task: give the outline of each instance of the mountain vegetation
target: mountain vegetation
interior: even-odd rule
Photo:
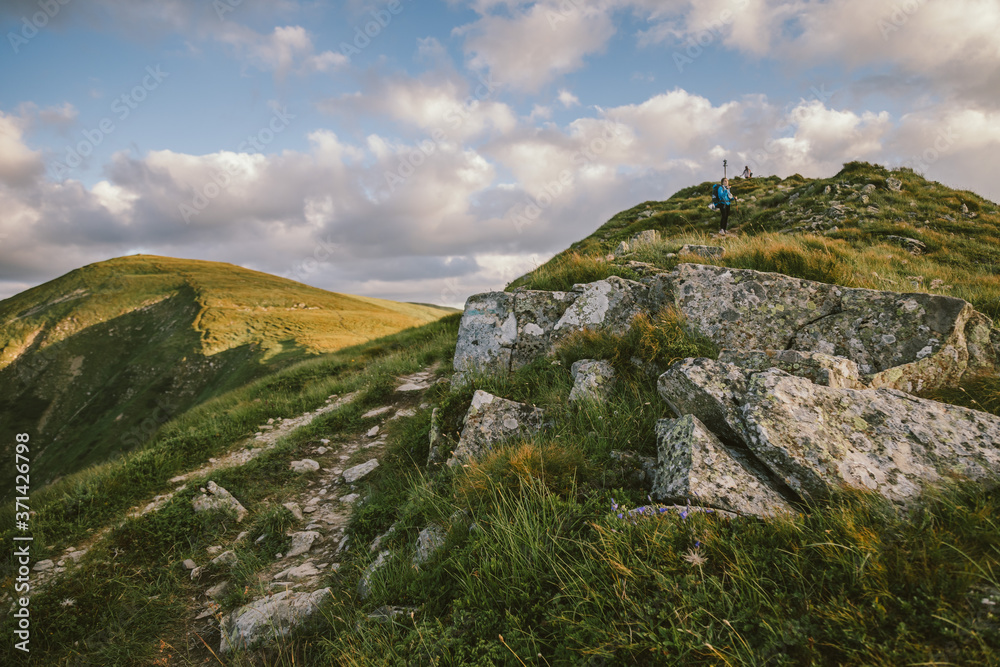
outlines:
[[[559,341],[554,353],[500,375],[480,374],[451,382],[460,318],[456,314],[332,352],[299,330],[315,302],[277,289],[196,299],[205,282],[148,258],[150,288],[106,309],[127,326],[168,335],[171,322],[211,322],[172,354],[216,358],[255,344],[255,364],[270,351],[270,364],[231,385],[215,384],[122,456],[73,472],[32,496],[33,557],[51,560],[32,585],[31,665],[881,665],[1000,665],[1000,489],[956,478],[927,489],[914,507],[902,508],[877,494],[848,489],[771,519],[654,503],[639,461],[657,456],[657,421],[674,416],[657,391],[657,372],[681,359],[719,356],[720,350],[673,311],[638,316],[626,333],[579,330]],[[718,238],[707,182],[620,213],[588,237],[507,287],[560,291],[615,275],[631,279],[693,263],[752,269],[845,286],[960,297],[996,322],[1000,316],[1000,212],[994,202],[926,180],[914,172],[854,162],[830,179],[764,178],[734,183],[740,202],[728,235]],[[481,391],[544,410],[544,428],[501,443],[477,459],[446,466]],[[319,594],[318,610],[290,633],[275,616],[260,642],[232,645],[254,605],[286,592]],[[924,391],[927,398],[1000,416],[1000,376],[993,372],[964,375],[960,384]],[[570,402],[573,363],[585,359],[608,359],[618,377],[603,401]],[[6,330],[8,368],[45,336],[60,337],[67,318],[39,310],[33,325]],[[30,303],[70,309],[79,290],[99,291],[84,279],[0,308],[29,320]],[[193,511],[215,487],[224,487],[246,510]],[[269,432],[304,414],[310,419],[263,446]],[[3,574],[8,592],[18,568],[11,557]],[[26,659],[7,642],[3,649],[11,665]],[[694,252],[708,244],[726,249],[722,256]],[[291,557],[304,533],[313,546]],[[69,373],[79,349],[61,357]],[[307,358],[287,356],[292,348],[316,352]],[[3,632],[12,637],[15,620],[8,614]],[[18,424],[39,439],[37,424]]]

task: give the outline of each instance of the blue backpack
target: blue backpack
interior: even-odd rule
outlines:
[[[712,205],[718,207],[722,205],[722,201],[719,197],[719,188],[722,186],[719,184],[714,184],[712,188]]]

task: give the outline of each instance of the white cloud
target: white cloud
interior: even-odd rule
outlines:
[[[580,104],[578,97],[566,89],[561,89],[558,94],[558,99],[564,108],[569,108]]]
[[[7,115],[0,111],[0,183],[21,186],[27,185],[35,181],[44,172],[44,165],[40,153],[27,147],[22,139],[25,122],[21,117]]]
[[[277,26],[271,34],[261,34],[247,27],[236,24],[227,24],[225,28],[215,33],[214,38],[232,48],[238,57],[242,58],[263,71],[274,71],[279,78],[286,76],[289,72],[306,73],[317,71],[321,72],[348,65],[349,60],[345,55],[328,51],[317,54],[311,37],[302,26]]]
[[[522,9],[517,2],[482,2],[473,4],[482,15],[476,22],[455,29],[454,34],[465,37],[465,51],[471,68],[482,71],[489,70],[503,86],[534,92],[561,75],[580,69],[587,55],[603,51],[608,41],[616,32],[610,11],[601,6],[551,0],[546,0]],[[487,13],[500,3],[508,15]]]

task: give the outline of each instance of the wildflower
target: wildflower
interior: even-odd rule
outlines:
[[[700,566],[707,562],[706,558],[694,550],[692,549],[685,553],[682,558],[690,564],[696,566]]]
[[[64,599],[61,603],[61,606],[66,607],[71,607],[75,605],[76,601],[75,600],[71,598],[66,598],[68,599]]]

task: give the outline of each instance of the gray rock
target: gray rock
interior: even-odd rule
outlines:
[[[794,490],[805,496],[821,498],[844,485],[874,491],[899,504],[912,500],[926,485],[955,474],[994,485],[1000,482],[1000,418],[985,413],[917,398],[894,390],[858,390],[823,387],[774,369],[753,376],[747,386],[742,413],[743,435],[752,452]]]
[[[364,570],[357,587],[358,593],[361,599],[365,599],[370,595],[372,579],[375,574],[387,564],[391,554],[389,550],[383,550],[378,555],[375,560]]]
[[[586,359],[573,363],[571,367],[571,373],[574,380],[574,385],[568,398],[568,402],[585,401],[605,402],[615,380],[615,371],[609,362],[602,360],[598,361]]]
[[[292,461],[290,464],[290,469],[298,473],[305,473],[321,469],[319,463],[310,459],[304,459],[299,461]]]
[[[902,246],[913,254],[923,254],[926,250],[926,244],[916,239],[894,235],[886,235],[886,240],[892,241]]]
[[[366,436],[370,438],[374,438],[378,434],[380,430],[380,426],[376,425],[367,431]]]
[[[191,559],[185,559],[183,562],[184,567],[188,570],[194,570],[197,566],[195,561]]]
[[[686,244],[680,249],[678,254],[692,254],[708,258],[713,258],[722,257],[725,253],[725,248],[718,246],[711,246],[690,244]]]
[[[441,414],[440,408],[433,408],[431,415],[431,419],[429,435],[429,450],[427,464],[429,466],[441,462],[443,459],[440,449],[442,442],[443,420]]]
[[[280,572],[274,576],[274,580],[301,581],[301,580],[320,575],[321,571],[310,561],[307,561],[298,566],[290,568]]]
[[[478,458],[502,441],[514,437],[528,437],[542,428],[543,410],[494,396],[478,389],[473,397],[458,444],[454,452],[447,462],[450,467]]]
[[[224,654],[234,649],[249,648],[258,643],[268,641],[288,635],[291,631],[305,622],[317,612],[324,601],[331,596],[331,589],[325,588],[309,593],[287,591],[272,595],[239,608],[228,616],[221,625],[220,653]]]
[[[226,565],[231,565],[237,563],[238,559],[234,551],[230,550],[229,549],[211,560],[211,564],[219,566]]]
[[[514,310],[516,321],[516,342],[512,351],[511,369],[516,370],[549,353],[553,344],[552,333],[569,306],[577,299],[578,293],[570,292],[522,291],[515,294]]]
[[[890,191],[900,192],[902,189],[902,181],[892,177],[886,179],[887,187]]]
[[[287,502],[282,505],[290,511],[296,520],[300,521],[304,520],[304,516],[302,511],[300,507],[297,503],[293,502]]]
[[[418,536],[415,547],[415,552],[412,561],[413,564],[418,566],[423,564],[430,560],[445,544],[446,536],[443,529],[435,525],[431,525],[421,531]]]
[[[513,349],[517,339],[517,322],[514,312],[515,295],[502,292],[491,292],[470,297],[467,301],[460,325],[453,365],[456,372],[489,372],[506,371],[510,369]]]
[[[734,364],[745,371],[758,372],[772,368],[779,368],[795,376],[806,378],[815,383],[826,386],[842,388],[865,388],[857,364],[849,359],[813,352],[802,352],[794,350],[756,350],[740,351],[727,349],[720,353],[718,362]]]
[[[377,459],[372,459],[361,464],[352,467],[344,471],[343,476],[344,481],[349,484],[353,484],[362,479],[379,467],[379,463]]]
[[[312,531],[303,531],[301,532],[296,532],[291,535],[292,540],[290,548],[285,557],[288,558],[294,557],[308,552],[315,541],[321,538],[320,532]]]
[[[578,295],[556,324],[551,339],[556,341],[575,331],[588,330],[603,330],[618,334],[625,333],[629,328],[634,317],[641,312],[648,288],[644,284],[612,276],[604,280],[573,286]]]
[[[613,450],[609,453],[609,457],[620,465],[629,475],[636,484],[648,486],[652,484],[655,478],[657,463],[657,459],[653,457],[642,456],[635,452],[626,450]]]
[[[765,473],[755,470],[749,459],[735,450],[728,449],[695,417],[688,415],[676,420],[660,420],[657,424],[658,448],[658,464],[652,490],[653,499],[689,502],[739,513],[765,517],[794,512],[790,504],[773,488]]]
[[[676,361],[658,379],[658,393],[671,407],[677,416],[694,415],[724,442],[731,444],[742,442],[742,435],[737,425],[740,424],[740,399],[746,390],[747,374],[734,365],[703,358]]]
[[[40,572],[46,571],[51,569],[55,567],[55,563],[50,559],[46,559],[37,562],[32,568],[33,571]]]
[[[224,488],[218,485],[214,481],[210,481],[205,492],[191,500],[195,513],[210,511],[224,511],[231,510],[236,514],[237,522],[241,522],[248,512],[242,504],[237,500]]]
[[[874,386],[916,391],[941,386],[960,378],[968,365],[968,352],[964,337],[965,325],[975,312],[967,302],[954,298],[920,293],[906,294],[847,288],[796,279],[777,274],[702,265],[679,265],[672,279],[676,281],[675,304],[694,327],[721,348],[744,350],[795,350],[844,357],[857,363],[864,377]]]
[[[225,597],[231,587],[228,580],[209,588],[206,592],[206,596],[214,600],[219,600]]]

